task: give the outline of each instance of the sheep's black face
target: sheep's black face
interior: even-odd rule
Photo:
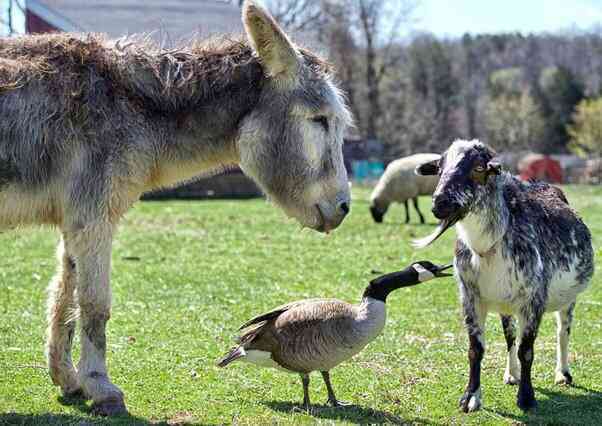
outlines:
[[[433,241],[447,229],[466,216],[483,190],[491,175],[500,173],[500,165],[492,161],[496,153],[490,147],[476,140],[470,141],[459,140],[454,142],[439,160],[424,164],[416,168],[416,174],[431,175],[437,174],[441,176],[437,187],[433,195],[433,214],[441,221],[437,231],[427,244]]]
[[[386,208],[384,209],[379,209],[379,208],[375,206],[371,206],[370,209],[373,219],[376,223],[381,223],[383,222],[383,218],[387,210]]]

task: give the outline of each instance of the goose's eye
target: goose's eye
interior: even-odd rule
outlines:
[[[485,167],[480,165],[478,166],[476,166],[474,170],[477,172],[481,173],[485,171]]]
[[[328,120],[326,116],[321,115],[319,116],[315,116],[311,119],[313,122],[318,124],[322,126],[324,130],[324,131],[328,132],[329,128],[329,125]]]

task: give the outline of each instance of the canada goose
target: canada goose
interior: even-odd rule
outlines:
[[[301,374],[304,395],[303,405],[308,408],[310,404],[308,389],[310,372],[319,370],[327,387],[328,395],[328,402],[334,406],[344,405],[336,399],[329,377],[329,370],[358,353],[370,342],[380,334],[385,324],[386,313],[385,302],[389,293],[397,289],[415,285],[433,278],[452,275],[442,272],[453,265],[437,266],[427,261],[420,261],[403,270],[381,276],[371,281],[364,291],[361,303],[354,305],[335,299],[309,299],[289,303],[254,318],[242,325],[239,330],[244,330],[238,340],[239,345],[234,348],[219,361],[218,366],[223,367],[238,359],[264,367],[273,367]]]

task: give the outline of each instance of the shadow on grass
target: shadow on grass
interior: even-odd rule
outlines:
[[[152,423],[144,419],[127,414],[109,418],[93,416],[90,408],[85,399],[79,396],[67,397],[59,396],[57,399],[62,405],[71,407],[81,412],[81,415],[75,414],[59,414],[47,413],[43,414],[17,413],[13,412],[0,414],[0,426],[7,425],[75,425],[81,426],[96,425],[139,425],[141,426],[161,424],[156,422]]]
[[[586,393],[577,395],[568,393],[568,388],[561,388],[557,391],[543,388],[535,388],[536,392],[536,399],[540,395],[544,395],[548,397],[547,399],[538,398],[538,407],[532,412],[519,415],[502,411],[492,411],[504,417],[529,424],[565,424],[598,425],[602,424],[602,392],[597,391],[577,385],[572,385],[571,387]]]
[[[168,424],[155,422],[151,423],[143,419],[127,415],[109,418],[95,417],[72,414],[51,414],[53,413],[41,414],[13,413],[4,413],[0,415],[0,425],[57,425],[76,425],[80,426],[97,425],[130,425],[134,426],[138,425],[142,426]]]
[[[417,418],[409,419],[403,419],[390,413],[369,408],[365,408],[357,405],[353,405],[335,408],[328,405],[320,405],[312,404],[310,411],[306,411],[302,404],[282,401],[270,401],[262,403],[276,411],[287,413],[306,413],[317,418],[333,420],[339,420],[357,424],[382,424],[382,423],[403,425],[412,424],[426,424],[433,425],[433,422]]]

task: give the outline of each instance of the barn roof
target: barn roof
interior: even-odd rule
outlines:
[[[238,0],[85,0],[35,0],[35,2],[46,6],[53,11],[76,25],[79,31],[107,33],[110,37],[114,38],[129,34],[159,32],[156,37],[165,37],[169,40],[178,40],[195,34],[202,35],[208,35],[214,33],[238,33],[242,31],[241,14]]]

